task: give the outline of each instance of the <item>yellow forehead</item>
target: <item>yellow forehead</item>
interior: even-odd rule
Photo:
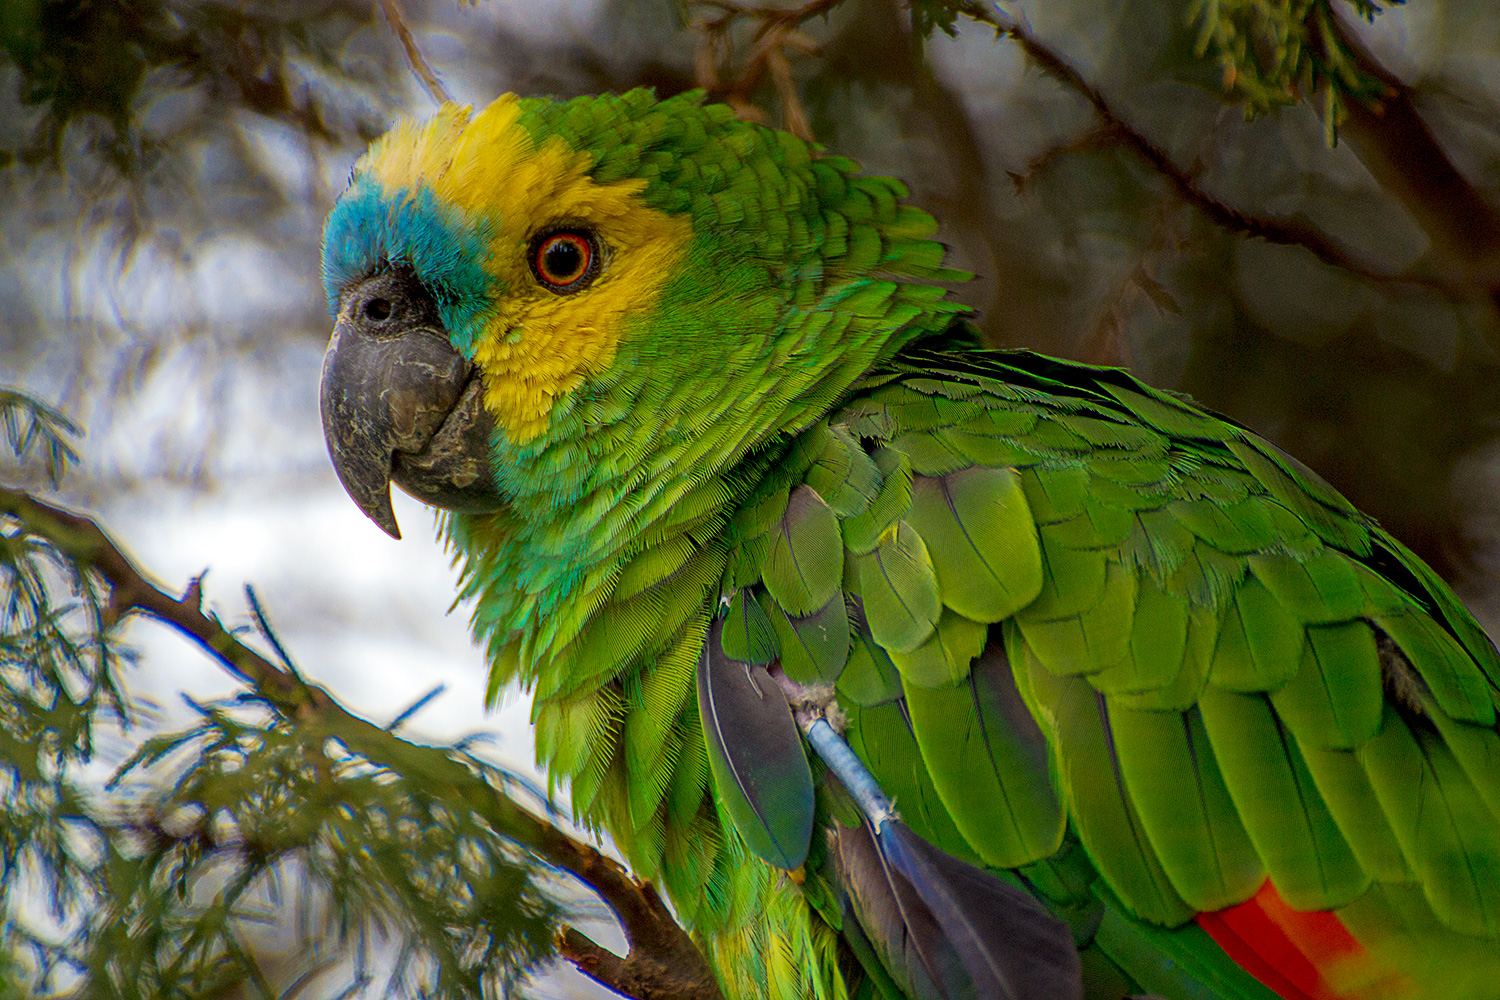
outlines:
[[[439,200],[493,226],[486,269],[503,284],[474,355],[485,376],[486,404],[514,443],[529,440],[544,429],[555,400],[613,363],[623,326],[632,315],[644,315],[656,307],[661,291],[691,237],[691,221],[648,208],[642,197],[646,181],[632,178],[601,184],[588,175],[591,158],[554,135],[537,144],[520,123],[520,99],[505,94],[473,118],[469,108],[447,104],[427,123],[398,125],[371,148],[358,166],[392,195],[425,187]],[[538,285],[525,258],[534,235],[554,226],[587,227],[597,232],[606,252],[604,267],[590,288],[568,295],[558,295]]]

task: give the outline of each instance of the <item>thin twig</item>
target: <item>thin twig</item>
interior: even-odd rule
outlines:
[[[787,131],[806,141],[811,141],[813,137],[810,121],[797,93],[789,62],[784,53],[785,37],[778,37],[779,44],[767,48],[765,61],[782,103],[784,122]]]
[[[1028,194],[1033,179],[1049,171],[1055,163],[1074,155],[1093,152],[1109,148],[1119,144],[1122,138],[1120,130],[1102,121],[1094,120],[1072,137],[1049,146],[1031,159],[1022,171],[1007,171],[1018,195]]]
[[[260,634],[271,647],[285,669],[295,675],[297,671],[295,665],[274,631],[253,587],[249,584],[245,584],[244,591]]]
[[[1043,71],[1087,100],[1103,124],[1102,131],[1133,152],[1170,184],[1179,198],[1228,231],[1282,245],[1303,247],[1324,263],[1373,282],[1406,284],[1435,289],[1453,298],[1468,298],[1474,289],[1439,277],[1383,271],[1362,262],[1303,216],[1268,217],[1249,214],[1224,203],[1203,189],[1191,173],[1178,166],[1167,152],[1150,141],[1121,117],[1101,91],[1056,51],[1045,44],[1022,23],[974,2],[962,6],[961,12],[972,19],[993,27],[999,34],[1012,38]]]
[[[606,950],[572,927],[561,928],[557,943],[560,954],[602,985],[638,1000],[724,1000],[715,976],[699,950],[650,884],[636,879],[622,865],[510,799],[439,748],[413,743],[349,712],[321,687],[311,684],[240,642],[216,617],[201,610],[201,574],[178,599],[141,571],[92,519],[42,501],[21,490],[0,486],[0,514],[18,518],[30,533],[43,538],[98,575],[109,588],[108,617],[111,625],[137,610],[185,634],[288,718],[326,733],[377,765],[403,771],[403,764],[419,760],[424,771],[454,789],[466,805],[545,862],[572,874],[604,900],[620,922],[630,950],[623,958]]]
[[[398,0],[379,0],[380,6],[393,30],[401,42],[409,65],[434,101],[447,104],[451,98],[446,88],[429,65],[418,46],[414,35],[406,23]]]
[[[768,25],[780,23],[795,26],[820,15],[825,15],[844,2],[844,0],[809,0],[797,7],[785,8],[738,2],[734,0],[693,0],[700,5],[716,8],[731,16],[755,17]]]
[[[818,46],[797,28],[814,17],[825,16],[845,0],[810,0],[796,7],[786,8],[745,3],[734,0],[692,0],[699,5],[720,11],[719,16],[700,18],[693,26],[700,38],[695,53],[695,74],[698,85],[731,105],[742,118],[759,121],[763,115],[749,98],[752,91],[769,72],[783,110],[784,127],[809,142],[813,137],[809,118],[797,92],[786,51],[789,47],[807,55],[816,54]],[[753,49],[728,87],[722,87],[721,63],[726,68],[734,53],[729,31],[739,18],[752,18],[759,21],[751,35]]]

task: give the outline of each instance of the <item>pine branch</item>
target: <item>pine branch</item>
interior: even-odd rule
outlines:
[[[78,454],[72,443],[79,435],[80,429],[59,410],[16,390],[0,386],[0,437],[18,459],[24,459],[34,452],[42,453],[46,481],[53,489],[58,486],[65,471],[78,460]]]
[[[572,874],[603,899],[621,923],[630,951],[621,959],[572,927],[562,928],[556,943],[561,954],[605,987],[640,1000],[723,1000],[717,982],[704,957],[650,884],[635,879],[623,866],[512,800],[441,748],[412,743],[347,711],[324,688],[310,684],[238,640],[215,616],[202,610],[200,579],[192,581],[181,597],[173,597],[137,566],[92,519],[42,501],[21,490],[0,486],[0,513],[19,520],[31,531],[98,575],[109,589],[109,620],[114,623],[135,612],[144,613],[189,637],[298,727],[337,740],[372,763],[399,771],[417,771],[435,778],[456,800],[545,862]]]

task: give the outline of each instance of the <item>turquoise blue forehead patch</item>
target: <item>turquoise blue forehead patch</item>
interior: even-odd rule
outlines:
[[[322,246],[323,280],[330,312],[336,314],[342,289],[389,264],[407,264],[435,296],[441,316],[458,349],[470,353],[480,333],[482,315],[503,288],[484,268],[493,227],[488,220],[472,220],[455,208],[440,203],[428,188],[388,194],[372,179],[360,175],[335,206],[325,223]]]

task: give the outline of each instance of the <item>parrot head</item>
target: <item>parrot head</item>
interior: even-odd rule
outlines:
[[[898,180],[860,176],[849,160],[825,155],[793,136],[737,120],[729,109],[691,94],[658,101],[647,90],[566,101],[505,95],[480,112],[449,104],[424,123],[401,123],[370,147],[326,223],[323,244],[324,284],[336,324],[324,365],[321,396],[326,438],[339,478],[363,512],[397,538],[389,482],[436,507],[475,514],[509,511],[534,522],[565,512],[573,525],[596,523],[610,511],[658,509],[769,440],[810,425],[874,364],[959,311],[936,282],[961,277],[944,268],[931,217],[899,202],[906,192]]]

